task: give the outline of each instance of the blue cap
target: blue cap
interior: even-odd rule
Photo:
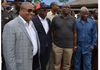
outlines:
[[[45,9],[47,7],[45,3],[43,2],[41,3],[40,4],[40,9]]]

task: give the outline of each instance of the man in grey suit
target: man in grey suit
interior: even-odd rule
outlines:
[[[33,70],[32,65],[33,62],[32,62],[34,58],[35,55],[40,53],[39,50],[39,45],[40,47],[38,36],[35,28],[31,20],[34,15],[34,7],[31,3],[27,2],[23,2],[21,5],[19,13],[19,16],[14,19],[6,24],[3,31],[3,54],[5,59],[7,70]],[[41,68],[41,65],[39,65],[39,68]]]

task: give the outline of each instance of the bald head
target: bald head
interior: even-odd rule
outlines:
[[[86,21],[88,17],[89,13],[89,11],[84,5],[80,10],[80,15],[82,20]]]
[[[32,6],[34,8],[33,4],[29,2],[22,2],[21,7],[20,5],[20,9],[26,8],[28,6]]]
[[[88,12],[90,10],[86,9],[88,8],[84,6],[82,7],[81,7],[80,11],[83,12],[81,11],[85,12],[84,11]]]
[[[23,2],[20,7],[20,11],[19,14],[22,18],[28,22],[31,20],[35,13],[34,12],[34,5],[32,3],[28,2]]]
[[[62,14],[66,16],[69,15],[71,10],[70,9],[70,5],[64,4],[64,6],[62,8]]]

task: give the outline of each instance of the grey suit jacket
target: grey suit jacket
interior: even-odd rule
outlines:
[[[24,24],[20,18],[18,17],[15,18],[15,19],[7,23],[4,28],[3,33],[3,52],[6,64],[7,70],[32,70],[32,66],[33,56],[32,51],[33,53],[33,46],[29,36],[25,28]],[[38,47],[40,47],[40,45],[38,35],[37,35]],[[36,31],[34,26],[33,24],[33,28],[36,32],[37,33],[37,31]]]

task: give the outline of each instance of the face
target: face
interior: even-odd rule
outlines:
[[[81,11],[80,14],[82,20],[87,20],[88,14],[89,14],[88,11]]]
[[[45,9],[40,9],[39,12],[39,16],[44,19],[45,18],[47,14],[47,10]]]
[[[98,10],[95,10],[93,14],[93,18],[96,20],[98,20]]]
[[[68,6],[66,6],[62,8],[62,12],[64,15],[68,15],[70,12],[70,7]]]
[[[34,12],[35,12],[34,6],[31,4],[27,5],[22,9],[22,14],[23,18],[27,21],[30,21],[35,14]]]
[[[54,5],[52,8],[54,12],[57,12],[59,8],[57,5]]]

